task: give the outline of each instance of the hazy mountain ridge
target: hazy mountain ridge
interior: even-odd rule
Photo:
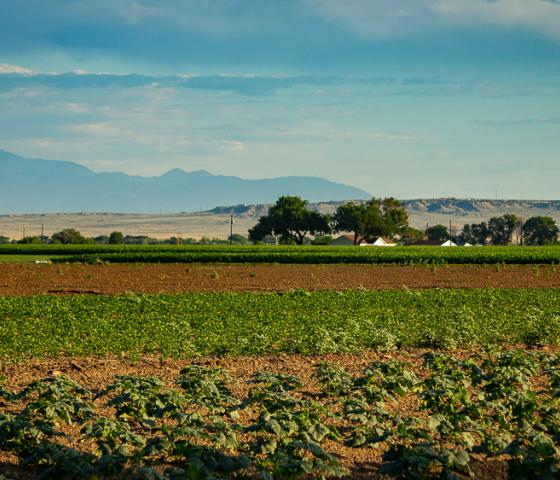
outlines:
[[[560,200],[500,200],[478,199],[442,198],[434,199],[417,199],[401,200],[411,215],[417,216],[426,215],[437,215],[457,217],[467,217],[478,216],[483,217],[500,216],[506,213],[512,213],[522,216],[543,215],[560,216]],[[258,218],[268,212],[269,204],[251,205],[242,205],[216,207],[206,213],[213,214],[227,214],[247,218]],[[323,213],[333,213],[343,201],[331,201],[327,202],[310,202],[310,208]]]
[[[533,210],[538,214],[543,214],[543,211],[550,212],[560,212],[560,200],[507,200],[473,199],[441,198],[439,199],[421,199],[407,200],[403,201],[411,212],[418,212],[435,213],[459,216],[465,216],[475,214],[490,214],[501,215],[505,213],[524,214]]]
[[[371,197],[368,193],[357,188],[315,177],[286,177],[258,180],[247,180],[237,177],[214,175],[204,170],[188,172],[175,168],[158,177],[145,177],[129,175],[121,172],[95,172],[76,163],[61,161],[29,159],[0,150],[0,214],[66,212],[115,212],[138,213],[203,212],[208,215],[228,215],[255,220],[267,213],[270,205],[282,194],[295,194],[309,200],[312,209],[333,214],[339,204],[349,199],[365,200]],[[409,210],[412,224],[417,225],[452,222],[459,225],[511,213],[521,216],[548,215],[560,222],[560,200],[512,200],[444,198],[402,200]]]
[[[203,170],[188,172],[175,168],[158,177],[131,176],[120,172],[107,172],[97,173],[76,163],[50,160],[29,159],[0,150],[0,213],[87,212],[177,212],[209,210],[217,205],[272,203],[282,194],[300,195],[313,201],[342,200],[349,198],[368,199],[369,193],[357,188],[316,177],[284,177],[256,180],[248,180],[233,176],[215,175]]]

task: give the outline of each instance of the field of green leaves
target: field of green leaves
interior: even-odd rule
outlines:
[[[232,388],[236,382],[223,369],[191,364],[182,369],[172,386],[154,377],[118,374],[111,383],[90,391],[64,375],[39,379],[16,391],[0,387],[0,397],[6,407],[0,414],[0,450],[20,460],[19,468],[45,479],[78,478],[185,479],[253,478],[282,480],[304,478],[426,478],[557,479],[560,473],[560,354],[553,353],[490,349],[464,358],[428,351],[415,367],[407,362],[391,360],[374,362],[354,376],[338,364],[320,362],[314,365],[314,386],[303,384],[298,376],[259,370],[247,382],[244,395],[236,395]]]
[[[205,245],[177,246],[145,245],[139,246],[107,245],[4,245],[0,247],[0,258],[4,255],[52,255],[57,262],[73,262],[96,263],[100,262],[123,263],[281,263],[308,264],[505,264],[560,264],[560,247],[520,247],[516,246],[498,247],[459,247],[453,248],[431,247],[393,247],[389,248],[314,246],[277,246],[249,245],[227,246]]]
[[[210,293],[179,295],[138,295],[104,296],[82,295],[15,297],[0,297],[0,357],[16,359],[64,354],[78,356],[127,352],[134,355],[153,353],[169,356],[262,354],[282,352],[310,354],[359,351],[366,348],[391,349],[402,346],[409,347],[450,348],[474,345],[505,344],[551,345],[560,343],[560,289],[491,289],[445,290],[427,290],[316,292],[299,291],[284,293]]]

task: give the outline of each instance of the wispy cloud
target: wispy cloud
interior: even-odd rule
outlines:
[[[373,132],[371,133],[357,134],[356,137],[360,137],[366,139],[388,141],[393,141],[398,142],[409,143],[416,142],[425,138],[425,135],[417,135],[408,133],[392,132]]]
[[[0,63],[0,74],[22,74],[27,75],[35,73],[31,70],[24,67],[2,63]]]
[[[358,185],[378,194],[436,194],[456,183],[475,194],[482,181],[494,184],[516,165],[530,165],[540,191],[557,192],[557,175],[540,175],[540,171],[558,171],[559,136],[553,136],[560,121],[558,110],[560,95],[560,1],[542,0],[23,0],[0,2],[0,132],[0,147],[26,156],[78,161],[92,168],[151,175],[176,167],[251,177],[318,173]]]
[[[560,41],[560,2],[551,0],[377,0],[347,0],[343,2],[336,0],[307,0],[330,21],[340,22],[361,35],[372,38],[402,36],[412,36],[418,33],[432,32],[436,30],[447,30],[458,27],[471,28],[482,28],[486,26],[495,26],[519,28],[525,28],[539,34],[543,34]]]
[[[476,120],[475,123],[480,126],[488,127],[503,126],[519,126],[521,127],[535,125],[560,125],[560,113],[557,114],[540,116],[538,117],[529,117],[513,119],[484,120]]]
[[[250,95],[266,94],[284,89],[307,86],[314,87],[312,94],[320,97],[326,93],[322,88],[329,87],[335,88],[344,85],[354,85],[366,88],[377,87],[419,88],[430,89],[436,88],[440,91],[458,87],[445,80],[433,78],[405,77],[346,76],[326,75],[284,75],[264,74],[258,75],[254,73],[205,75],[190,74],[186,75],[157,76],[136,74],[119,74],[78,70],[68,73],[24,75],[12,75],[0,78],[0,91],[15,88],[25,88],[42,86],[65,89],[115,87],[129,88],[149,86],[159,91],[169,88],[179,88],[214,91],[227,91]],[[10,73],[26,73],[14,71]],[[321,87],[318,91],[316,87]]]
[[[113,136],[122,135],[123,131],[107,123],[99,122],[97,123],[93,123],[70,125],[66,126],[65,128],[67,131],[80,133],[88,135],[99,136]]]
[[[185,66],[196,66],[200,71],[213,74],[225,69],[301,72],[314,72],[345,67],[346,71],[389,65],[396,59],[401,61],[434,58],[444,63],[450,60],[450,51],[454,53],[453,61],[490,56],[496,60],[521,57],[533,61],[535,56],[556,60],[560,43],[560,3],[548,0],[182,0],[19,0],[0,2],[0,58],[7,63],[23,63],[35,70],[40,69],[90,71],[147,71],[173,73],[184,71]],[[519,49],[517,43],[529,47]]]

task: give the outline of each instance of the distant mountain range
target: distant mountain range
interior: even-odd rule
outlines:
[[[560,225],[560,200],[514,200],[439,198],[432,199],[417,199],[401,200],[409,212],[409,224],[416,228],[425,228],[426,224],[432,225],[440,223],[446,225],[451,221],[455,228],[459,228],[468,223],[479,223],[483,221],[487,222],[490,218],[510,213],[515,214],[524,219],[534,216],[550,216]],[[263,215],[267,214],[269,205],[240,205],[215,208],[205,213],[212,215],[233,215],[240,218],[250,219],[255,221]],[[340,201],[311,203],[310,208],[319,212],[332,214],[341,203]]]
[[[506,213],[511,213],[519,216],[550,215],[556,217],[560,215],[560,200],[514,200],[492,199],[469,199],[447,198],[440,198],[438,199],[423,199],[405,200],[404,202],[410,213],[448,215],[458,217],[477,215],[488,216],[500,216]]]
[[[71,162],[24,158],[0,149],[0,213],[93,212],[193,212],[211,209],[220,205],[273,203],[281,194],[298,195],[312,202],[370,198],[370,194],[361,189],[315,177],[286,177],[256,180],[249,180],[231,176],[214,175],[204,170],[188,172],[178,169],[171,170],[159,177],[149,177],[133,176],[122,173],[97,173],[81,165]]]
[[[482,199],[435,198],[433,199],[417,199],[401,200],[411,215],[431,215],[448,216],[458,218],[476,216],[487,218],[491,216],[500,216],[506,213],[512,213],[520,216],[547,215],[560,218],[560,200],[504,200]],[[240,205],[231,206],[222,206],[209,210],[207,214],[232,215],[247,218],[258,218],[268,212],[269,205]],[[330,201],[328,202],[314,202],[310,204],[310,208],[318,212],[333,214],[342,201]]]

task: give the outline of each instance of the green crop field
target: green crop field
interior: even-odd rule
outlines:
[[[109,383],[88,389],[65,375],[44,377],[15,390],[0,387],[0,398],[10,411],[0,412],[0,450],[18,458],[31,478],[54,479],[140,478],[145,479],[242,479],[373,478],[363,454],[385,479],[457,479],[468,478],[557,479],[560,466],[559,437],[560,355],[542,352],[488,350],[465,358],[428,351],[414,363],[392,360],[375,361],[354,375],[340,365],[318,361],[313,367],[314,393],[297,375],[259,370],[243,382],[249,387],[243,395],[232,390],[239,381],[222,368],[193,364],[183,367],[170,386],[156,376],[116,375]]]
[[[215,293],[179,295],[65,296],[0,297],[0,357],[6,377],[0,380],[0,459],[8,457],[0,478],[68,479],[133,478],[170,480],[187,479],[242,479],[375,478],[405,478],[556,479],[560,468],[560,375],[560,289],[496,289],[430,290],[266,293]],[[155,372],[170,362],[183,363],[173,382],[139,372],[114,375],[99,365],[100,372],[88,372],[85,366],[110,357],[142,362],[142,358],[157,358]],[[71,362],[69,371],[90,383],[87,388],[60,371],[22,383],[17,376],[18,368],[28,373],[50,356],[58,363]],[[298,359],[298,376],[273,369],[262,369],[262,362],[246,354],[265,355],[281,353],[315,355]],[[214,363],[229,360],[244,367],[231,377],[226,370],[197,363],[201,356]],[[323,354],[340,353],[327,361]],[[296,354],[285,358],[289,367]]]
[[[367,348],[394,348],[400,346],[450,347],[499,343],[556,344],[560,341],[560,289],[524,289],[508,290],[474,289],[462,290],[308,292],[304,291],[279,294],[215,293],[179,295],[71,296],[0,297],[0,356],[11,358],[64,354],[77,356],[126,352],[136,355],[152,353],[181,357],[222,354],[234,355],[285,352],[310,354],[359,350]]]
[[[148,245],[144,246],[94,245],[0,245],[0,258],[9,255],[43,255],[60,256],[53,260],[60,262],[76,262],[93,263],[100,262],[123,263],[283,263],[310,264],[515,264],[560,264],[560,247],[520,247],[516,246],[498,247],[455,247],[451,248],[435,247],[392,247],[388,248],[360,247],[304,246],[206,246],[202,245],[190,246],[172,246]]]

